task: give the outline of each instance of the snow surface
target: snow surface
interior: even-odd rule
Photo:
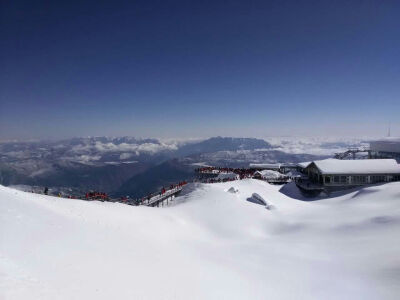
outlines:
[[[314,161],[315,164],[321,172],[323,174],[400,174],[400,165],[393,159],[376,159],[354,160],[324,159],[326,160],[320,160]]]
[[[400,299],[400,183],[392,183],[360,189],[333,198],[310,202],[300,201],[286,196],[300,197],[293,183],[282,188],[257,180],[249,179],[235,182],[189,185],[187,194],[175,199],[175,205],[167,208],[134,207],[116,203],[90,202],[52,197],[22,192],[0,186],[0,299]],[[275,208],[269,211],[263,206],[246,201],[255,192]],[[227,191],[232,187],[239,191],[233,194]]]

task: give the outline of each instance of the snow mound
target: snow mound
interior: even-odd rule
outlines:
[[[400,262],[399,258],[400,248],[400,183],[393,183],[360,189],[367,192],[355,191],[324,200],[309,202],[296,200],[280,192],[280,188],[262,181],[249,179],[235,182],[235,188],[241,191],[235,194],[228,192],[233,183],[196,184],[191,191],[183,196],[185,200],[174,206],[165,208],[134,207],[117,203],[90,202],[52,197],[22,192],[0,186],[0,299],[258,299],[400,299]],[[278,208],[267,213],[264,207],[245,201],[249,194],[258,199],[268,199]]]

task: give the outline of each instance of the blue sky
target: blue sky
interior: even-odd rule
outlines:
[[[391,120],[393,134],[400,134],[400,1],[104,1],[16,1],[1,5],[0,32],[0,139],[64,137],[94,135],[123,135],[161,137],[252,136],[302,135],[353,136],[384,135]]]

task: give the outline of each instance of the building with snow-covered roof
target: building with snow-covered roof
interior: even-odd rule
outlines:
[[[300,180],[296,183],[301,189],[308,190],[322,190],[331,191],[351,187],[382,182],[399,181],[400,179],[400,166],[395,159],[374,159],[352,160],[329,159],[312,161],[303,171],[308,175],[308,180]]]
[[[372,157],[379,157],[394,158],[398,160],[400,160],[400,138],[392,137],[388,137],[374,141],[370,141],[370,149]]]

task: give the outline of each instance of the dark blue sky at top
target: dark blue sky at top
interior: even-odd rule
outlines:
[[[307,135],[384,135],[391,120],[393,133],[400,133],[400,1],[394,1],[81,1],[16,1],[1,2],[0,29],[0,139],[59,137],[91,135],[122,135],[164,137]]]

